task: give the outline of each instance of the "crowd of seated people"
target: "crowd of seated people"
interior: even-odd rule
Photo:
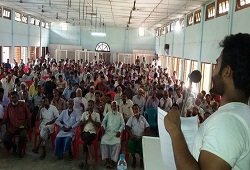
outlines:
[[[12,151],[19,158],[23,157],[22,149],[26,144],[28,133],[38,133],[39,139],[32,151],[37,154],[42,146],[41,160],[46,158],[46,151],[45,147],[50,139],[55,138],[54,147],[54,154],[59,159],[64,158],[64,153],[68,152],[70,157],[73,157],[71,142],[75,148],[76,144],[73,138],[79,126],[81,131],[75,139],[81,138],[84,142],[85,161],[81,162],[79,167],[83,169],[89,169],[88,160],[93,161],[93,148],[90,146],[95,139],[98,132],[102,134],[99,140],[102,159],[106,161],[106,168],[113,168],[118,160],[122,142],[127,134],[129,137],[128,146],[126,146],[133,159],[132,166],[135,167],[136,163],[135,153],[138,153],[140,157],[140,166],[143,167],[141,139],[143,135],[151,135],[156,136],[159,134],[150,131],[150,125],[143,113],[149,109],[156,109],[159,107],[167,112],[173,107],[178,109],[182,108],[184,99],[187,94],[187,90],[183,82],[178,81],[174,71],[174,75],[170,76],[167,69],[164,69],[155,62],[147,64],[144,57],[142,61],[137,57],[135,64],[111,63],[106,63],[103,59],[91,62],[80,60],[76,61],[67,59],[59,61],[52,59],[37,59],[32,63],[24,64],[22,60],[19,64],[15,61],[12,67],[9,61],[1,65],[0,74],[1,79],[0,84],[0,139],[8,152]],[[189,104],[185,112],[185,117],[196,116],[199,118],[199,123],[203,122],[219,108],[219,98],[201,91],[201,93],[189,95],[188,100]],[[19,138],[18,144],[14,143],[12,138],[18,136]]]

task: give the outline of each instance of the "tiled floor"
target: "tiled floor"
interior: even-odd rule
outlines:
[[[19,160],[11,155],[8,156],[5,151],[2,142],[0,145],[0,170],[72,170],[79,169],[78,165],[83,158],[84,158],[83,154],[80,154],[83,152],[79,152],[79,160],[70,159],[67,154],[65,154],[65,158],[61,160],[57,160],[57,159],[54,155],[53,157],[53,152],[51,148],[51,143],[48,142],[47,152],[47,156],[44,160],[40,160],[39,158],[40,154],[34,154],[31,150],[33,147],[33,142],[28,142],[27,144],[26,155],[20,160]],[[104,162],[99,159],[97,163],[91,163],[90,166],[89,170],[106,170],[105,165],[104,167]],[[128,169],[135,170],[141,170],[143,169],[139,167],[139,158],[138,160],[137,167],[132,169],[131,165],[131,161],[129,159],[128,162]]]

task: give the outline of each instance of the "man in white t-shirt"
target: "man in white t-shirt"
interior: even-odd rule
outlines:
[[[50,105],[49,100],[47,97],[43,97],[42,100],[43,106],[40,110],[40,115],[39,115],[41,123],[40,122],[39,128],[40,136],[38,144],[36,145],[34,149],[32,149],[32,152],[37,153],[38,153],[40,145],[42,145],[42,148],[43,150],[41,155],[40,158],[42,161],[46,156],[45,145],[47,140],[48,140],[49,135],[53,133],[54,131],[54,124],[59,115],[59,111],[57,109],[54,105]]]
[[[94,111],[94,102],[93,100],[89,100],[88,103],[88,111],[86,111],[82,114],[81,121],[81,125],[83,128],[81,135],[82,140],[84,140],[84,150],[86,154],[85,159],[85,163],[83,162],[81,162],[79,166],[81,169],[89,167],[88,163],[88,159],[89,157],[91,161],[93,159],[91,149],[91,145],[94,140],[95,140],[97,131],[98,129],[101,125],[100,117],[99,113],[95,112]]]
[[[217,60],[217,66],[214,71],[213,78],[213,87],[212,91],[217,94],[222,96],[221,107],[202,124],[199,129],[195,139],[192,155],[189,151],[180,127],[180,115],[179,117],[177,111],[171,110],[164,120],[166,129],[169,133],[172,140],[172,144],[175,157],[175,162],[178,169],[190,169],[194,170],[198,169],[225,170],[240,170],[250,170],[250,109],[247,104],[250,93],[250,68],[250,34],[239,34],[227,36],[220,44],[223,49],[220,56]]]
[[[160,109],[161,107],[164,111],[168,112],[172,106],[172,101],[170,97],[169,99],[168,91],[166,90],[165,89],[163,97],[160,99]]]

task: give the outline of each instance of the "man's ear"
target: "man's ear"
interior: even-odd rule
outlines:
[[[222,77],[229,78],[231,78],[233,74],[233,72],[230,66],[228,65],[224,67],[222,71]]]

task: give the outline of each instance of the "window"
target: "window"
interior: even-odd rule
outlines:
[[[40,26],[40,20],[39,19],[35,19],[35,24],[36,26]]]
[[[183,29],[185,25],[184,22],[184,18],[180,18],[179,22],[180,20],[180,25],[181,29]]]
[[[101,42],[97,44],[96,47],[95,51],[108,52],[110,52],[110,48],[108,44],[104,42]]]
[[[194,13],[194,24],[200,23],[201,21],[201,9],[197,11]]]
[[[187,15],[187,26],[189,26],[193,24],[193,13],[191,13]]]
[[[191,72],[198,69],[198,61],[194,60],[192,60],[191,63]]]
[[[23,59],[23,62],[26,63],[27,63],[28,59],[28,48],[26,47],[21,47],[21,59]]]
[[[193,73],[191,72],[198,69],[198,61],[194,60],[191,60],[191,69],[190,73]],[[198,91],[198,83],[192,83],[192,92],[197,93]]]
[[[3,8],[3,18],[11,20],[11,10],[6,8]]]
[[[48,24],[46,21],[45,28],[49,29],[49,22]]]
[[[245,8],[250,6],[250,0],[236,0],[236,10],[244,9]]]
[[[185,85],[188,85],[189,84],[188,80],[188,76],[190,73],[191,65],[191,61],[189,59],[185,59],[184,62],[184,72],[183,79],[185,83]]]
[[[170,25],[170,32],[174,31],[174,23],[173,21]]]
[[[30,61],[36,60],[35,59],[35,48],[36,47],[32,46],[30,48]]]
[[[45,23],[46,22],[42,21],[42,27],[45,28]]]
[[[32,17],[31,16],[30,23],[33,25],[35,25],[35,21],[36,19]]]
[[[145,35],[145,31],[144,28],[139,28],[138,31],[138,36],[141,37]]]
[[[214,75],[214,72],[216,68],[217,64],[212,64],[212,75]],[[211,81],[211,89],[213,86],[213,81]]]
[[[163,27],[159,28],[159,36],[163,35],[163,28],[161,28]]]
[[[171,61],[171,57],[169,56],[167,56],[167,67],[169,71]]]
[[[16,46],[15,48],[14,46],[14,58],[17,63],[20,63],[21,55],[21,47],[20,46]]]
[[[163,26],[161,29],[161,35],[165,35],[166,33],[166,26]]]
[[[28,24],[28,17],[23,14],[22,15],[22,19],[21,17],[22,22]]]
[[[158,27],[155,31],[157,32],[155,32],[156,36],[159,36],[159,29]]]
[[[168,34],[170,31],[170,25],[171,24],[167,25],[167,29],[166,30]]]
[[[201,90],[206,90],[204,91],[209,92],[211,88],[211,82],[210,84],[211,78],[211,65],[210,63],[206,63],[202,62],[201,73],[202,77],[201,82]]]
[[[172,74],[175,70],[177,78],[179,81],[181,78],[181,69],[182,65],[181,67],[182,63],[181,60],[183,59],[179,58],[173,57],[172,64]]]
[[[212,3],[206,6],[206,21],[214,18],[215,16],[215,2]]]
[[[0,19],[2,16],[2,6],[0,6]]]
[[[224,15],[226,15],[228,13],[229,9],[229,0],[218,0],[217,3],[217,13],[216,13],[218,17]]]
[[[177,67],[176,72],[179,80],[181,80],[181,75],[182,77],[181,72],[182,64],[182,60],[183,59],[179,58],[177,60]]]
[[[21,22],[21,13],[17,12],[15,12],[15,21],[17,21]]]
[[[175,71],[177,71],[177,59],[178,58],[174,57],[172,59],[172,73]],[[178,75],[177,74],[177,76],[178,76]]]

